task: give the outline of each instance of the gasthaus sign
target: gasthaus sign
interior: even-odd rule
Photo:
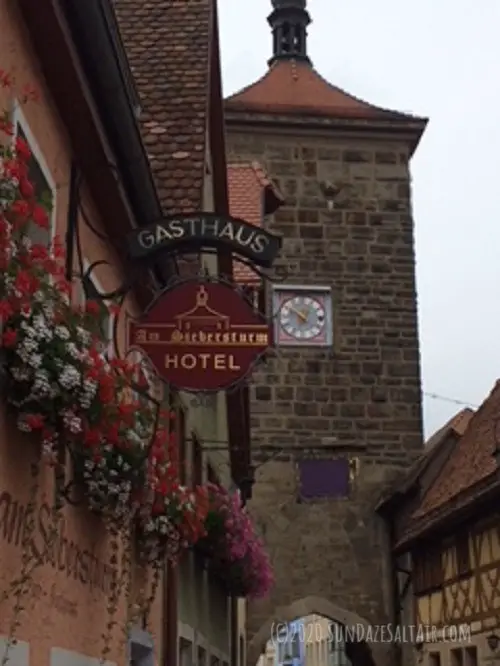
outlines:
[[[182,215],[164,218],[161,222],[133,232],[127,237],[130,256],[137,259],[144,259],[152,257],[163,250],[224,246],[248,259],[258,266],[270,267],[281,249],[281,238],[240,219],[209,213],[199,213],[191,215]]]
[[[197,279],[175,286],[162,294],[140,321],[128,321],[128,347],[138,348],[146,354],[161,378],[177,389],[194,392],[225,390],[246,377],[259,357],[268,349],[271,343],[271,327],[261,314],[254,311],[249,302],[230,286],[224,283]]]

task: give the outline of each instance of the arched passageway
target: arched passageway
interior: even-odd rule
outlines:
[[[276,639],[276,628],[280,625],[313,615],[322,616],[337,624],[350,629],[350,634],[355,633],[360,637],[368,634],[369,624],[365,619],[354,613],[340,607],[328,600],[320,597],[310,596],[293,602],[287,606],[276,608],[275,612],[260,627],[248,643],[247,658],[247,666],[255,666],[261,654],[265,652],[267,641]],[[377,662],[374,657],[371,647],[363,640],[354,641],[348,639],[343,644],[338,646],[339,666],[376,666]],[[345,659],[341,656],[345,652]]]

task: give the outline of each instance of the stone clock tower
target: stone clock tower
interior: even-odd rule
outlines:
[[[287,199],[285,205],[266,221],[269,230],[283,235],[282,260],[289,274],[284,285],[273,285],[272,294],[276,319],[277,358],[269,359],[256,376],[252,391],[252,446],[257,472],[250,508],[262,530],[273,561],[277,584],[272,598],[249,606],[249,664],[259,656],[263,641],[269,638],[270,622],[316,611],[340,622],[388,623],[397,620],[389,528],[376,513],[377,500],[394,477],[413,462],[422,449],[421,398],[414,245],[409,163],[426,125],[426,120],[370,105],[327,82],[314,68],[307,50],[307,29],[311,21],[305,0],[273,0],[269,21],[274,49],[264,77],[225,100],[229,162],[259,161]],[[384,663],[390,664],[394,657],[384,656]]]

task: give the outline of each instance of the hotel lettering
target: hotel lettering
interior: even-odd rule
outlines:
[[[241,366],[237,364],[233,354],[223,354],[219,353],[215,354],[204,353],[192,354],[187,353],[183,354],[167,354],[165,357],[165,369],[175,368],[174,369],[182,368],[186,370],[196,370],[194,369],[221,371],[232,371],[237,372],[241,371]]]
[[[260,314],[255,312],[250,304],[229,285],[221,282],[205,282],[200,279],[182,284],[165,293],[142,321],[129,324],[129,346],[138,348],[145,352],[161,378],[167,383],[179,389],[194,392],[224,390],[247,376],[253,365],[268,348],[270,343],[270,326]]]

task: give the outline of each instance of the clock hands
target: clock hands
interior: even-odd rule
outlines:
[[[303,323],[307,322],[308,318],[308,313],[305,314],[305,313],[298,310],[292,307],[290,308],[293,313],[296,314]]]

